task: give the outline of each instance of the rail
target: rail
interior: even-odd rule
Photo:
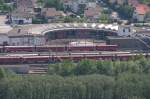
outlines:
[[[133,35],[130,35],[131,37],[136,39],[143,43],[146,47],[150,49],[150,45],[149,45],[144,41],[135,35],[131,34]]]

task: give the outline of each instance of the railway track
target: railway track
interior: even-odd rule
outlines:
[[[48,55],[52,56],[50,55],[56,55],[54,56],[59,55],[66,55],[64,56],[69,55],[99,55],[114,54],[127,54],[132,53],[134,52],[126,51],[76,51],[72,52],[21,52],[7,53],[1,53],[0,56],[21,56],[19,57],[26,56],[50,56]]]
[[[48,66],[46,65],[40,64],[42,65],[36,64],[31,64],[28,72],[30,74],[46,74],[48,70]]]
[[[135,56],[139,56],[142,55],[146,57],[150,57],[150,53],[141,53],[143,54],[139,53],[118,53],[112,54],[114,53],[102,54],[97,54],[93,53],[95,54],[83,53],[85,54],[81,53],[76,53],[78,54],[61,55],[56,54],[58,55],[29,55],[19,56],[15,55],[11,56],[0,56],[0,64],[26,64],[41,63],[46,63],[57,62],[61,62],[65,60],[70,60],[70,59],[74,61],[79,61],[83,59],[101,60],[128,60],[133,57]]]

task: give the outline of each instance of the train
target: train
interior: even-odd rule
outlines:
[[[67,46],[63,45],[52,45],[54,46],[50,45],[52,46],[0,46],[0,52],[2,53],[17,52],[58,52],[73,51],[115,51],[119,48],[118,47],[117,45],[97,45],[93,46],[95,45],[91,46],[73,46],[65,45]]]
[[[83,59],[99,60],[123,60],[125,61],[131,59],[133,57],[141,55],[142,54],[129,53],[131,54],[110,54],[100,55],[102,54],[97,55],[93,54],[92,56],[92,54],[76,55],[44,55],[42,56],[38,55],[34,55],[18,56],[0,56],[0,64],[29,64],[44,63],[59,62],[61,62],[65,60],[72,60],[76,62],[77,62]],[[150,53],[144,53],[143,56],[148,57],[150,57]]]

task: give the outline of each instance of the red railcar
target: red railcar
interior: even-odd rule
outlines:
[[[0,46],[0,52],[1,54],[4,50],[4,47],[2,46]]]
[[[94,50],[101,51],[116,51],[118,49],[117,45],[105,45],[89,46],[59,46],[53,45],[55,46],[6,46],[2,47],[1,45],[0,50],[0,52],[35,52],[33,51],[41,52],[45,52],[43,51],[49,52],[47,51],[57,52],[72,51],[96,51]]]
[[[92,51],[96,50],[96,46],[71,46],[67,49],[69,49],[69,51]]]
[[[7,47],[3,47],[5,48],[5,52],[31,52],[35,51],[35,47],[31,46],[5,46]]]
[[[46,46],[36,46],[35,49],[35,51],[40,52],[45,52],[48,51],[46,52],[50,51],[48,47]]]
[[[27,57],[23,57],[23,62],[26,63],[46,63],[50,60],[49,57],[50,56],[25,56]]]
[[[116,45],[97,45],[96,48],[97,51],[116,51],[118,48],[118,46]]]
[[[17,63],[21,63],[22,62],[22,58],[21,57],[13,56],[1,56],[0,59],[0,64],[8,64]]]
[[[51,46],[49,47],[48,47],[51,51],[56,52],[62,52],[67,51],[67,46]]]
[[[125,61],[130,59],[135,56],[137,55],[135,54],[119,54],[118,56],[117,54],[117,59],[121,60],[125,60]]]

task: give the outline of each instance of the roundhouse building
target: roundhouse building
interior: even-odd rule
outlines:
[[[8,38],[7,32],[11,30],[12,28],[9,26],[5,25],[1,25],[0,28],[0,45],[8,45],[9,41],[9,36]]]
[[[130,30],[129,32],[129,28],[131,27],[127,27],[127,29],[121,26],[119,26],[115,24],[109,24],[91,23],[54,23],[52,24],[41,24],[27,25],[19,26],[15,27],[7,33],[5,35],[7,39],[5,39],[8,44],[8,45],[23,46],[29,46],[42,45],[49,44],[48,42],[49,40],[62,39],[96,39],[98,40],[105,39],[106,36],[127,36],[131,34],[130,32],[133,32]],[[2,43],[1,40],[0,43]]]
[[[9,43],[8,44],[12,46],[27,46],[38,45],[36,46],[40,45],[44,45],[45,44],[45,40],[44,35],[37,34],[33,34],[28,32],[27,29],[18,27],[19,28],[14,28],[14,29],[8,32],[8,34],[7,34],[9,39]]]
[[[16,45],[14,46],[21,45],[43,45],[47,44],[48,39],[49,40],[62,39],[77,39],[75,38],[81,39],[85,39],[89,38],[89,39],[93,38],[95,39],[99,39],[103,38],[103,37],[108,35],[109,36],[113,35],[115,36],[117,35],[118,27],[119,26],[115,25],[107,24],[107,25],[95,23],[54,23],[52,24],[48,24],[30,25],[18,26],[13,29],[12,30],[8,32],[9,44],[10,45]]]

